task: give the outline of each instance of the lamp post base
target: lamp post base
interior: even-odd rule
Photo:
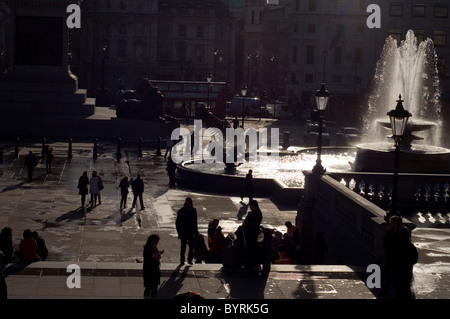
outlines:
[[[317,162],[315,166],[313,167],[312,172],[319,175],[324,175],[326,173],[326,169],[322,166],[320,162]]]

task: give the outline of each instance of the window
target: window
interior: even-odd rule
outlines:
[[[415,17],[425,17],[425,5],[423,5],[413,4],[412,9],[412,16]]]
[[[117,45],[118,51],[118,60],[121,61],[127,60],[126,59],[126,49],[127,44],[126,41],[121,39],[122,40],[118,40]]]
[[[145,25],[141,23],[137,24],[136,23],[135,30],[135,35],[140,37],[145,36]]]
[[[341,83],[342,79],[343,78],[339,75],[333,75],[333,82],[336,83]]]
[[[181,62],[185,61],[186,53],[187,53],[187,49],[185,45],[178,45],[176,49],[176,60]]]
[[[296,0],[295,3],[295,11],[299,11],[300,9],[300,0]]]
[[[445,74],[445,60],[446,62],[445,58],[438,58],[437,61],[437,66],[438,72],[440,76],[444,76]]]
[[[126,33],[126,25],[124,24],[120,24],[119,29],[119,34],[121,35],[125,35]]]
[[[314,46],[308,45],[306,48],[306,64],[314,64],[314,50],[315,52]]]
[[[316,11],[317,9],[317,1],[315,0],[309,0],[309,11]]]
[[[186,25],[182,24],[180,24],[178,30],[178,36],[181,37],[186,37]]]
[[[402,30],[400,29],[389,29],[389,33],[388,35],[390,36],[398,42],[402,41],[401,40]]]
[[[305,74],[305,83],[313,83],[314,78],[313,75],[314,74]]]
[[[424,30],[413,30],[414,32],[415,37],[417,38],[417,42],[419,43],[424,41]]]
[[[390,16],[398,17],[402,17],[403,15],[403,4],[391,4],[390,7]]]
[[[298,31],[298,25],[296,22],[293,26],[294,30],[294,33],[297,33]]]
[[[201,26],[197,26],[196,29],[196,36],[199,38],[203,38],[204,31],[203,30],[203,26],[199,25]]]
[[[292,58],[292,63],[295,64],[297,63],[297,45],[293,45]]]
[[[144,55],[145,51],[145,47],[144,43],[139,43],[141,42],[137,43],[136,43],[134,47],[134,54],[135,62],[140,63],[145,62],[145,58]]]
[[[307,29],[308,33],[315,33],[316,31],[315,24],[308,24]]]
[[[448,6],[446,5],[435,5],[434,12],[434,17],[439,18],[448,18]]]
[[[433,33],[433,41],[435,46],[446,46],[446,31],[436,30],[434,30]]]
[[[291,74],[291,83],[297,83],[297,79],[296,74],[297,73],[293,72]]]
[[[342,47],[336,47],[335,49],[334,56],[335,64],[341,64],[342,62]]]

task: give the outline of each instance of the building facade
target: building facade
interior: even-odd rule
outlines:
[[[228,82],[231,95],[239,93],[241,85],[247,83],[249,90],[248,95],[261,96],[263,92],[270,92],[269,97],[296,106],[298,111],[305,112],[315,107],[313,95],[323,81],[332,96],[328,115],[337,119],[348,114],[351,109],[355,122],[364,108],[379,57],[386,38],[390,35],[401,41],[409,29],[413,29],[419,41],[429,37],[433,39],[436,49],[443,96],[448,96],[450,77],[449,67],[450,53],[447,38],[450,31],[448,4],[440,0],[424,0],[419,3],[390,0],[282,0],[276,1],[254,0],[210,0],[206,1],[164,0],[94,0],[82,2],[83,25],[78,36],[74,30],[73,70],[79,77],[81,87],[87,87],[92,96],[105,88],[110,93],[120,88],[133,88],[136,80],[145,77],[162,80],[181,80],[204,81],[208,72],[213,73],[213,81]],[[368,28],[367,19],[371,13],[366,11],[371,3],[380,7],[381,28]]]

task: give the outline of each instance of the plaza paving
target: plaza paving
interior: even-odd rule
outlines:
[[[45,239],[50,252],[47,260],[29,265],[15,264],[6,268],[9,298],[142,298],[143,284],[141,275],[143,246],[149,234],[156,233],[161,237],[159,247],[166,250],[161,260],[163,273],[159,294],[160,298],[169,299],[180,293],[194,291],[209,299],[225,298],[276,299],[365,299],[376,298],[376,290],[369,289],[365,282],[365,266],[343,265],[273,265],[268,277],[260,277],[256,271],[227,272],[218,264],[179,265],[179,244],[175,228],[176,211],[181,208],[186,197],[192,197],[198,213],[199,232],[206,236],[207,224],[214,218],[218,218],[225,234],[235,231],[249,208],[236,193],[224,194],[201,192],[181,186],[169,189],[164,156],[157,156],[155,148],[143,148],[143,157],[138,157],[136,144],[123,145],[121,160],[116,159],[116,144],[112,141],[99,141],[97,159],[93,159],[93,145],[91,141],[74,141],[71,160],[67,159],[68,142],[48,139],[47,143],[54,149],[53,173],[45,174],[45,163],[40,162],[35,171],[33,182],[27,181],[23,159],[30,149],[39,156],[41,152],[41,141],[29,139],[21,141],[19,159],[14,159],[14,147],[9,140],[3,142],[3,163],[1,167],[0,190],[0,227],[8,226],[13,229],[14,243],[17,248],[25,228],[37,230]],[[421,256],[415,268],[415,294],[418,299],[450,298],[449,233],[447,229],[421,229],[413,231]],[[85,210],[80,207],[77,180],[84,170],[91,172],[97,169],[105,184],[101,199],[102,203],[94,208]],[[121,178],[131,173],[132,178],[139,173],[145,182],[144,209],[119,211],[120,195],[118,185]],[[271,225],[283,232],[285,220],[295,221],[296,207],[279,205],[270,198],[256,198],[260,203],[264,218],[263,223]],[[68,289],[66,282],[69,273],[65,270],[69,264],[79,264],[82,272],[81,288]],[[285,125],[271,121],[255,121],[254,125],[280,125],[280,132],[290,129],[294,140],[301,135],[301,130],[294,131],[296,124],[290,121]],[[127,205],[131,207],[131,193]]]

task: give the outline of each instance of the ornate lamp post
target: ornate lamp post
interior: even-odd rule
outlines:
[[[325,88],[325,83],[322,82],[320,90],[316,91],[315,95],[316,99],[317,109],[314,118],[318,120],[319,124],[318,145],[317,158],[316,163],[311,172],[321,175],[325,173],[326,169],[322,166],[321,162],[322,140],[322,129],[325,109],[326,109],[330,94]]]
[[[247,93],[247,85],[245,84],[243,84],[241,88],[242,104],[242,127],[244,130],[244,126],[245,110],[245,97]]]
[[[208,90],[208,110],[210,110],[210,94],[211,84],[210,84],[212,80],[213,76],[210,72],[207,74]]]
[[[387,114],[390,118],[391,126],[393,135],[392,137],[395,142],[395,153],[394,170],[393,181],[392,194],[391,205],[386,217],[387,221],[392,215],[400,215],[397,209],[398,189],[398,175],[399,157],[401,142],[408,120],[411,115],[408,111],[404,109],[403,105],[403,101],[400,94],[397,103],[396,108],[391,110]]]

